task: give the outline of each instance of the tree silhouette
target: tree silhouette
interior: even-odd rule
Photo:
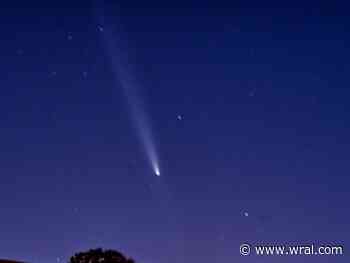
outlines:
[[[71,257],[69,263],[135,263],[134,260],[127,258],[121,253],[117,251],[113,250],[103,250],[100,248],[96,249],[92,249],[86,252],[82,252],[78,253]]]

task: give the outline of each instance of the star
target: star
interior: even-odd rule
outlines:
[[[219,241],[225,241],[225,235],[226,234],[222,233],[218,236]]]
[[[103,30],[105,29],[101,26],[98,26],[98,30],[101,32],[105,31]]]
[[[85,70],[83,73],[82,73],[84,78],[86,78],[88,74]]]
[[[312,96],[311,98],[311,102],[312,104],[316,104],[317,102],[317,96]]]
[[[73,38],[71,34],[70,33],[67,37],[68,40],[72,40],[72,38]]]
[[[251,97],[255,96],[256,91],[255,87],[254,89],[250,91],[249,96]]]
[[[17,52],[16,50],[17,55],[23,55],[24,51],[21,49],[17,49]]]
[[[244,212],[244,216],[247,217],[249,216],[248,212]]]
[[[250,50],[250,55],[253,56],[255,55],[255,50],[256,49],[252,48]]]
[[[184,119],[183,118],[181,115],[177,115],[177,119],[180,120]]]

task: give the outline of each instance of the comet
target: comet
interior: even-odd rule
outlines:
[[[155,165],[154,170],[156,176],[160,176],[160,171],[158,167],[156,166]]]
[[[123,40],[121,30],[112,30],[104,20],[103,16],[99,15],[99,22],[104,25],[103,30],[99,30],[108,56],[111,62],[113,72],[116,77],[116,79],[120,84],[130,114],[130,118],[137,135],[137,136],[151,168],[155,176],[159,177],[161,174],[159,164],[159,160],[151,127],[151,123],[145,106],[139,93],[142,89],[136,79],[132,63],[129,62],[128,53],[128,48],[123,48],[125,45],[125,37]]]

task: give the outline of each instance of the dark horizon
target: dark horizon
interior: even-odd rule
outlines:
[[[0,259],[0,263],[27,263],[23,261],[8,260],[4,259]]]

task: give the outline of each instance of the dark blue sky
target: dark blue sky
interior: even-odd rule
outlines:
[[[113,4],[84,1],[63,2],[13,1],[12,6],[5,4],[0,8],[0,176],[0,257],[26,260],[41,263],[64,261],[75,252],[99,246],[118,249],[144,263],[213,262],[349,262],[349,255],[334,257],[240,257],[238,249],[240,243],[302,243],[341,244],[350,248],[349,225],[350,142],[349,35],[350,20],[347,14],[348,6],[336,1],[317,1],[301,4],[280,1],[272,4],[261,1],[201,1],[165,2],[151,1],[117,1]],[[118,77],[115,73],[103,35],[108,27],[115,40],[122,39],[134,69],[133,76],[138,83],[140,98],[146,106],[162,170],[162,177],[155,177],[138,140]],[[104,9],[104,23],[99,21]],[[120,24],[124,33],[118,35]]]

